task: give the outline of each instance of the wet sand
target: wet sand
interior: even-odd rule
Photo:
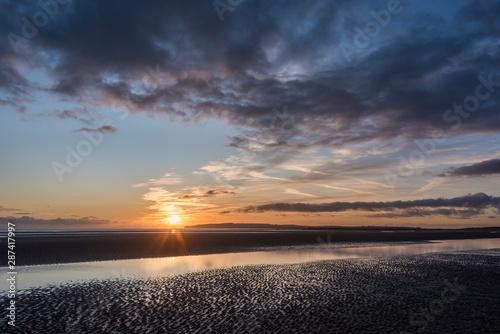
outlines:
[[[318,245],[326,243],[411,241],[488,238],[500,237],[499,230],[434,230],[392,231],[388,232],[368,230],[352,231],[339,230],[319,231],[279,231],[257,232],[244,231],[238,232],[207,231],[203,232],[190,231],[170,232],[151,232],[147,233],[133,232],[104,232],[80,235],[57,234],[42,236],[16,235],[16,258],[18,266],[28,265],[130,259],[175,256],[255,251],[272,247]],[[6,249],[6,242],[0,240],[2,247]],[[6,266],[6,256],[0,264]]]
[[[411,256],[367,258],[323,261],[289,265],[258,265],[209,270],[180,275],[147,279],[117,279],[94,281],[82,284],[46,287],[20,291],[17,299],[18,309],[16,333],[407,333],[500,333],[500,249],[492,250],[450,252]],[[0,323],[0,332],[8,332],[5,323]],[[5,296],[1,296],[0,303],[5,305]]]

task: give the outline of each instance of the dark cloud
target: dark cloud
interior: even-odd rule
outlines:
[[[406,201],[376,202],[339,202],[315,204],[303,203],[277,203],[246,207],[240,210],[242,212],[263,212],[267,211],[290,212],[338,212],[354,210],[373,211],[387,211],[404,209],[423,208],[462,208],[477,209],[500,208],[500,197],[495,197],[482,193],[478,193],[473,195],[469,195],[447,199],[443,198]]]
[[[210,196],[215,196],[219,194],[235,194],[234,192],[226,190],[217,190],[213,189],[215,190],[210,190],[204,193],[206,194],[203,195]]]
[[[448,175],[453,176],[482,176],[496,174],[500,174],[500,159],[493,159],[489,160],[483,161],[482,162],[470,165],[454,168],[450,171]]]
[[[94,133],[111,134],[117,132],[117,129],[113,126],[102,126],[96,129],[87,128],[83,128],[73,131],[76,132],[83,132]]]
[[[354,27],[361,27],[372,18],[368,12],[388,6],[385,1],[246,1],[220,22],[211,1],[95,1],[76,1],[60,6],[59,12],[29,40],[29,52],[16,54],[7,40],[1,40],[0,58],[2,62],[0,88],[19,99],[15,105],[22,106],[24,96],[37,89],[13,66],[17,62],[27,62],[32,67],[45,69],[55,83],[47,92],[89,105],[125,106],[131,113],[163,113],[187,123],[207,118],[224,120],[242,128],[241,135],[232,137],[229,146],[255,152],[256,143],[277,162],[285,160],[293,152],[312,146],[338,147],[346,144],[388,139],[402,136],[411,139],[429,136],[431,129],[444,128],[448,136],[499,131],[500,127],[498,109],[500,94],[493,93],[481,106],[481,112],[472,113],[457,130],[443,120],[443,112],[475,93],[479,75],[499,81],[500,38],[495,27],[479,2],[457,1],[453,10],[443,4],[405,3],[407,9],[390,23],[353,62],[347,64],[339,48],[342,42],[353,43]],[[40,9],[36,2],[24,1],[2,3],[3,18],[0,28],[3,37],[11,32],[22,33],[22,16],[30,18]],[[500,12],[500,2],[486,1],[492,14]],[[287,106],[286,112],[276,113],[283,106]]]

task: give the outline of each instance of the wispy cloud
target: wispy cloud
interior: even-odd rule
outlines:
[[[302,192],[296,189],[284,189],[285,191],[285,193],[290,194],[302,196],[315,198],[319,197],[319,196],[307,193]]]
[[[18,209],[6,207],[2,205],[0,205],[0,211],[12,212],[15,211],[22,211],[22,209]]]
[[[228,185],[223,185],[219,186],[211,184],[195,187],[187,187],[176,190],[170,190],[160,185],[172,185],[181,183],[181,179],[174,173],[166,173],[163,178],[157,179],[153,179],[148,183],[136,185],[137,186],[151,186],[143,196],[144,201],[153,202],[147,208],[152,211],[143,218],[147,219],[160,220],[173,214],[180,215],[184,217],[197,214],[207,210],[220,211],[221,205],[213,202],[212,199],[236,195],[233,187]]]
[[[77,218],[65,218],[45,219],[41,219],[24,216],[22,217],[0,217],[0,222],[6,226],[8,222],[14,223],[19,228],[27,229],[28,228],[34,229],[39,228],[53,228],[76,229],[99,227],[116,228],[124,227],[129,225],[125,223],[107,220],[92,216]]]
[[[224,187],[219,187],[214,189],[210,189],[206,187],[200,187],[196,188],[191,192],[189,194],[181,195],[177,198],[182,199],[203,198],[207,198],[219,196],[224,195],[233,195],[237,194],[233,191],[231,186],[222,186]]]
[[[94,133],[111,134],[117,132],[117,129],[113,126],[108,125],[104,125],[96,129],[88,128],[81,128],[73,132],[81,132]]]
[[[439,178],[438,179],[434,179],[432,180],[426,185],[417,190],[416,192],[423,192],[428,191],[438,186],[444,182],[445,182],[445,179]]]
[[[99,116],[97,112],[92,112],[85,108],[78,108],[78,107],[71,110],[67,109],[68,110],[54,110],[50,112],[46,112],[41,114],[41,116],[51,117],[56,118],[63,120],[75,120],[83,123],[88,125],[92,125],[96,120]]]
[[[139,187],[145,187],[152,186],[154,187],[159,186],[170,185],[174,185],[182,183],[182,178],[180,177],[175,173],[165,173],[162,177],[155,179],[151,179],[147,182],[135,184],[132,186],[136,188]]]

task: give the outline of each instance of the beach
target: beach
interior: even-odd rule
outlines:
[[[409,256],[358,258],[310,262],[296,264],[239,266],[223,269],[206,270],[179,275],[153,277],[148,279],[121,278],[88,281],[84,283],[47,286],[18,291],[15,333],[496,333],[500,332],[500,249],[488,250],[446,252]],[[0,332],[13,332],[3,321],[0,325]],[[7,297],[2,294],[0,301],[4,306]]]

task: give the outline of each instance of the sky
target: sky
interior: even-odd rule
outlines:
[[[232,0],[106,1],[80,0],[0,1],[0,184],[0,222],[13,221],[23,228],[158,228],[210,223],[269,223],[273,224],[410,226],[442,228],[500,226],[500,2],[491,0],[378,1]]]

